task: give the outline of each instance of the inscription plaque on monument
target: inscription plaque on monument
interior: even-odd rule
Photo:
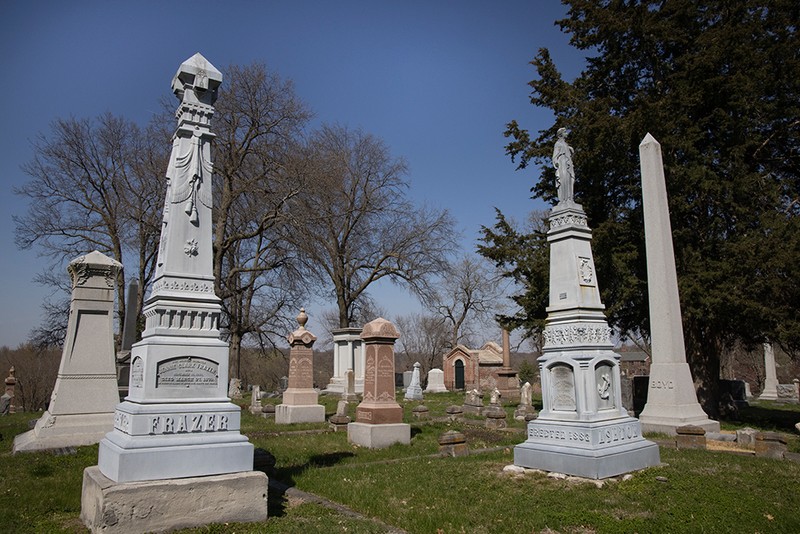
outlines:
[[[553,410],[566,411],[576,411],[574,376],[572,368],[566,365],[556,365],[551,370],[553,389]]]
[[[136,357],[132,362],[130,374],[129,387],[134,387],[139,388],[143,387],[143,362],[140,357]]]
[[[216,387],[218,383],[218,364],[214,361],[202,358],[189,356],[184,356],[162,361],[157,365],[156,378],[156,388],[163,387],[190,387],[194,386],[207,387]]]

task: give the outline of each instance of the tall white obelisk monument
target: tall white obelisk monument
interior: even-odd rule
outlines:
[[[660,144],[648,133],[639,146],[641,165],[650,319],[652,359],[650,371],[647,403],[639,417],[643,431],[667,433],[675,436],[677,427],[691,425],[703,427],[709,432],[719,432],[720,426],[717,421],[710,420],[699,404],[686,357],[670,220]]]

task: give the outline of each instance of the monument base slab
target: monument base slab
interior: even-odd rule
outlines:
[[[599,479],[611,477],[657,465],[661,462],[659,449],[656,444],[642,438],[638,420],[626,417],[608,421],[594,422],[573,422],[533,420],[528,425],[528,439],[514,448],[514,464],[523,467],[567,474],[586,478]]]
[[[254,446],[248,442],[246,437],[236,434],[230,437],[234,440],[226,442],[218,439],[215,443],[160,446],[162,440],[152,439],[154,446],[143,446],[147,443],[142,440],[136,440],[137,447],[123,448],[110,440],[111,433],[99,443],[98,465],[102,473],[109,478],[118,482],[131,482],[226,474],[253,470]]]
[[[676,436],[678,427],[691,425],[701,427],[708,433],[716,433],[720,432],[720,422],[709,419],[705,416],[696,419],[688,418],[676,418],[664,417],[662,418],[649,416],[644,418],[640,417],[642,432],[666,434],[672,436]]]
[[[372,424],[353,422],[348,425],[348,441],[354,444],[370,448],[384,448],[396,443],[409,444],[411,438],[410,425],[404,423]]]
[[[278,404],[275,410],[275,424],[314,423],[325,422],[325,407],[317,404],[313,405],[296,405]]]
[[[80,519],[94,533],[126,533],[161,532],[185,528],[197,527],[212,523],[247,522],[258,522],[267,520],[267,502],[268,478],[263,472],[251,471],[213,476],[185,478],[170,480],[116,483],[103,475],[97,465],[84,469]]]
[[[32,430],[16,436],[13,445],[13,453],[31,451],[36,451],[69,447],[92,445],[100,442],[107,433],[113,429],[114,413],[52,415],[46,410]]]

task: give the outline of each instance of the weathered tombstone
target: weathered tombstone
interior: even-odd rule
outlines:
[[[342,395],[344,400],[348,402],[358,402],[358,397],[355,390],[355,374],[352,369],[348,369],[345,374],[346,382],[346,388]]]
[[[761,400],[778,400],[778,384],[776,369],[776,365],[773,348],[771,343],[768,342],[763,344],[765,367],[765,378],[764,387],[758,399]]]
[[[313,387],[313,345],[316,340],[315,336],[304,327],[309,318],[302,308],[296,319],[300,327],[289,335],[290,353],[288,388],[283,394],[283,402],[276,407],[275,420],[277,424],[325,422],[325,408],[318,403],[318,393]]]
[[[520,389],[520,396],[519,394],[520,401],[514,413],[514,418],[521,421],[524,420],[527,415],[536,413],[536,411],[533,407],[532,402],[532,385],[527,381]]]
[[[487,428],[496,429],[506,428],[506,421],[507,415],[501,404],[501,393],[497,387],[492,392],[490,398],[490,404],[483,413],[486,417],[485,425]]]
[[[431,369],[428,373],[428,380],[426,388],[424,393],[439,393],[448,391],[445,386],[444,381],[444,372],[439,369]]]
[[[152,292],[144,307],[146,323],[141,341],[132,346],[129,396],[115,408],[114,428],[100,443],[97,465],[84,470],[81,519],[93,531],[137,532],[170,530],[212,523],[263,521],[267,516],[267,476],[253,470],[254,448],[240,432],[241,409],[227,398],[229,345],[220,339],[221,300],[215,295],[212,262],[212,173],[210,120],[222,76],[199,52],[182,64],[172,82],[173,91],[181,102],[177,113],[178,123],[167,173],[167,187],[160,244]]]
[[[325,393],[343,393],[347,386],[346,372],[349,368],[354,371],[355,381],[355,393],[363,393],[364,381],[364,373],[365,357],[360,336],[361,329],[353,327],[332,330],[333,338],[333,375],[325,389]]]
[[[400,335],[392,323],[382,318],[378,318],[364,326],[361,336],[364,348],[365,358],[364,395],[356,410],[356,421],[348,424],[348,441],[355,444],[372,448],[388,447],[394,443],[410,444],[410,425],[402,423],[403,410],[395,399],[394,376],[394,342]]]
[[[232,399],[241,399],[243,395],[242,390],[242,384],[241,379],[237,378],[231,378],[229,382],[228,391],[228,396]]]
[[[503,366],[496,372],[497,380],[496,386],[503,398],[510,402],[518,401],[519,393],[520,384],[517,375],[517,371],[511,368],[510,351],[510,337],[508,329],[502,329],[502,336]]]
[[[423,395],[420,379],[420,362],[415,362],[410,383],[405,393],[404,399],[409,400],[423,400]]]
[[[691,374],[686,359],[681,313],[665,180],[659,143],[648,133],[639,146],[641,165],[645,235],[646,244],[652,356],[647,402],[639,417],[643,430],[676,435],[676,427],[688,425],[700,426],[709,432],[720,432],[719,422],[710,420],[699,405]]]
[[[72,293],[67,333],[58,374],[49,406],[31,431],[19,435],[14,439],[13,452],[29,451],[86,445],[97,443],[114,427],[114,410],[119,398],[116,376],[113,337],[113,319],[114,289],[121,264],[95,250],[70,262],[68,269],[72,283]]]
[[[259,385],[253,385],[251,395],[250,413],[257,415],[261,415],[262,411],[261,398],[261,391]]]
[[[337,410],[335,415],[331,416],[328,420],[334,432],[343,431],[347,429],[347,425],[351,422],[351,418],[347,414],[349,403],[345,400],[340,400],[337,405]]]
[[[591,234],[585,212],[572,198],[573,168],[571,158],[572,150],[565,142],[566,132],[561,128],[553,158],[559,180],[559,202],[551,211],[547,236],[550,247],[549,307],[545,329],[543,353],[539,360],[544,405],[538,417],[527,424],[527,440],[514,448],[514,465],[597,479],[610,477],[658,464],[660,460],[658,446],[642,437],[639,422],[628,415],[621,403],[619,355],[615,353],[598,286],[591,247]]]
[[[9,375],[5,380],[5,390],[3,395],[0,399],[0,415],[6,415],[15,413],[15,388],[16,384],[15,369],[12,365],[9,370]]]
[[[279,386],[280,392],[281,394],[287,390],[288,388],[289,380],[287,376],[281,376],[279,380]]]
[[[462,408],[463,412],[475,415],[481,415],[483,411],[483,401],[482,396],[478,390],[473,388],[474,389],[468,391],[465,395],[465,400]]]

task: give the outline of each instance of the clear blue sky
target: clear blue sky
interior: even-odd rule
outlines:
[[[546,207],[529,199],[529,190],[539,177],[536,168],[519,173],[504,152],[503,126],[513,118],[534,132],[553,123],[551,112],[531,107],[527,82],[535,76],[529,62],[540,47],[548,47],[567,80],[576,77],[583,64],[583,56],[572,48],[553,22],[566,14],[559,0],[461,1],[138,1],[55,1],[5,1],[0,6],[0,78],[3,82],[0,137],[0,206],[3,223],[0,232],[0,345],[16,347],[39,322],[41,301],[48,291],[33,284],[32,277],[45,266],[34,251],[19,251],[13,243],[12,215],[26,212],[25,200],[12,194],[12,188],[28,179],[19,166],[32,158],[31,140],[59,117],[95,117],[107,111],[144,124],[158,107],[159,98],[170,94],[170,81],[180,63],[199,51],[217,67],[258,62],[294,81],[297,94],[314,110],[315,122],[335,122],[363,129],[384,139],[396,156],[404,156],[410,164],[411,197],[451,211],[463,232],[465,249],[473,251],[480,226],[494,224],[494,206],[521,221],[530,210]],[[414,303],[401,290],[388,286],[374,293],[381,307],[396,314]]]

